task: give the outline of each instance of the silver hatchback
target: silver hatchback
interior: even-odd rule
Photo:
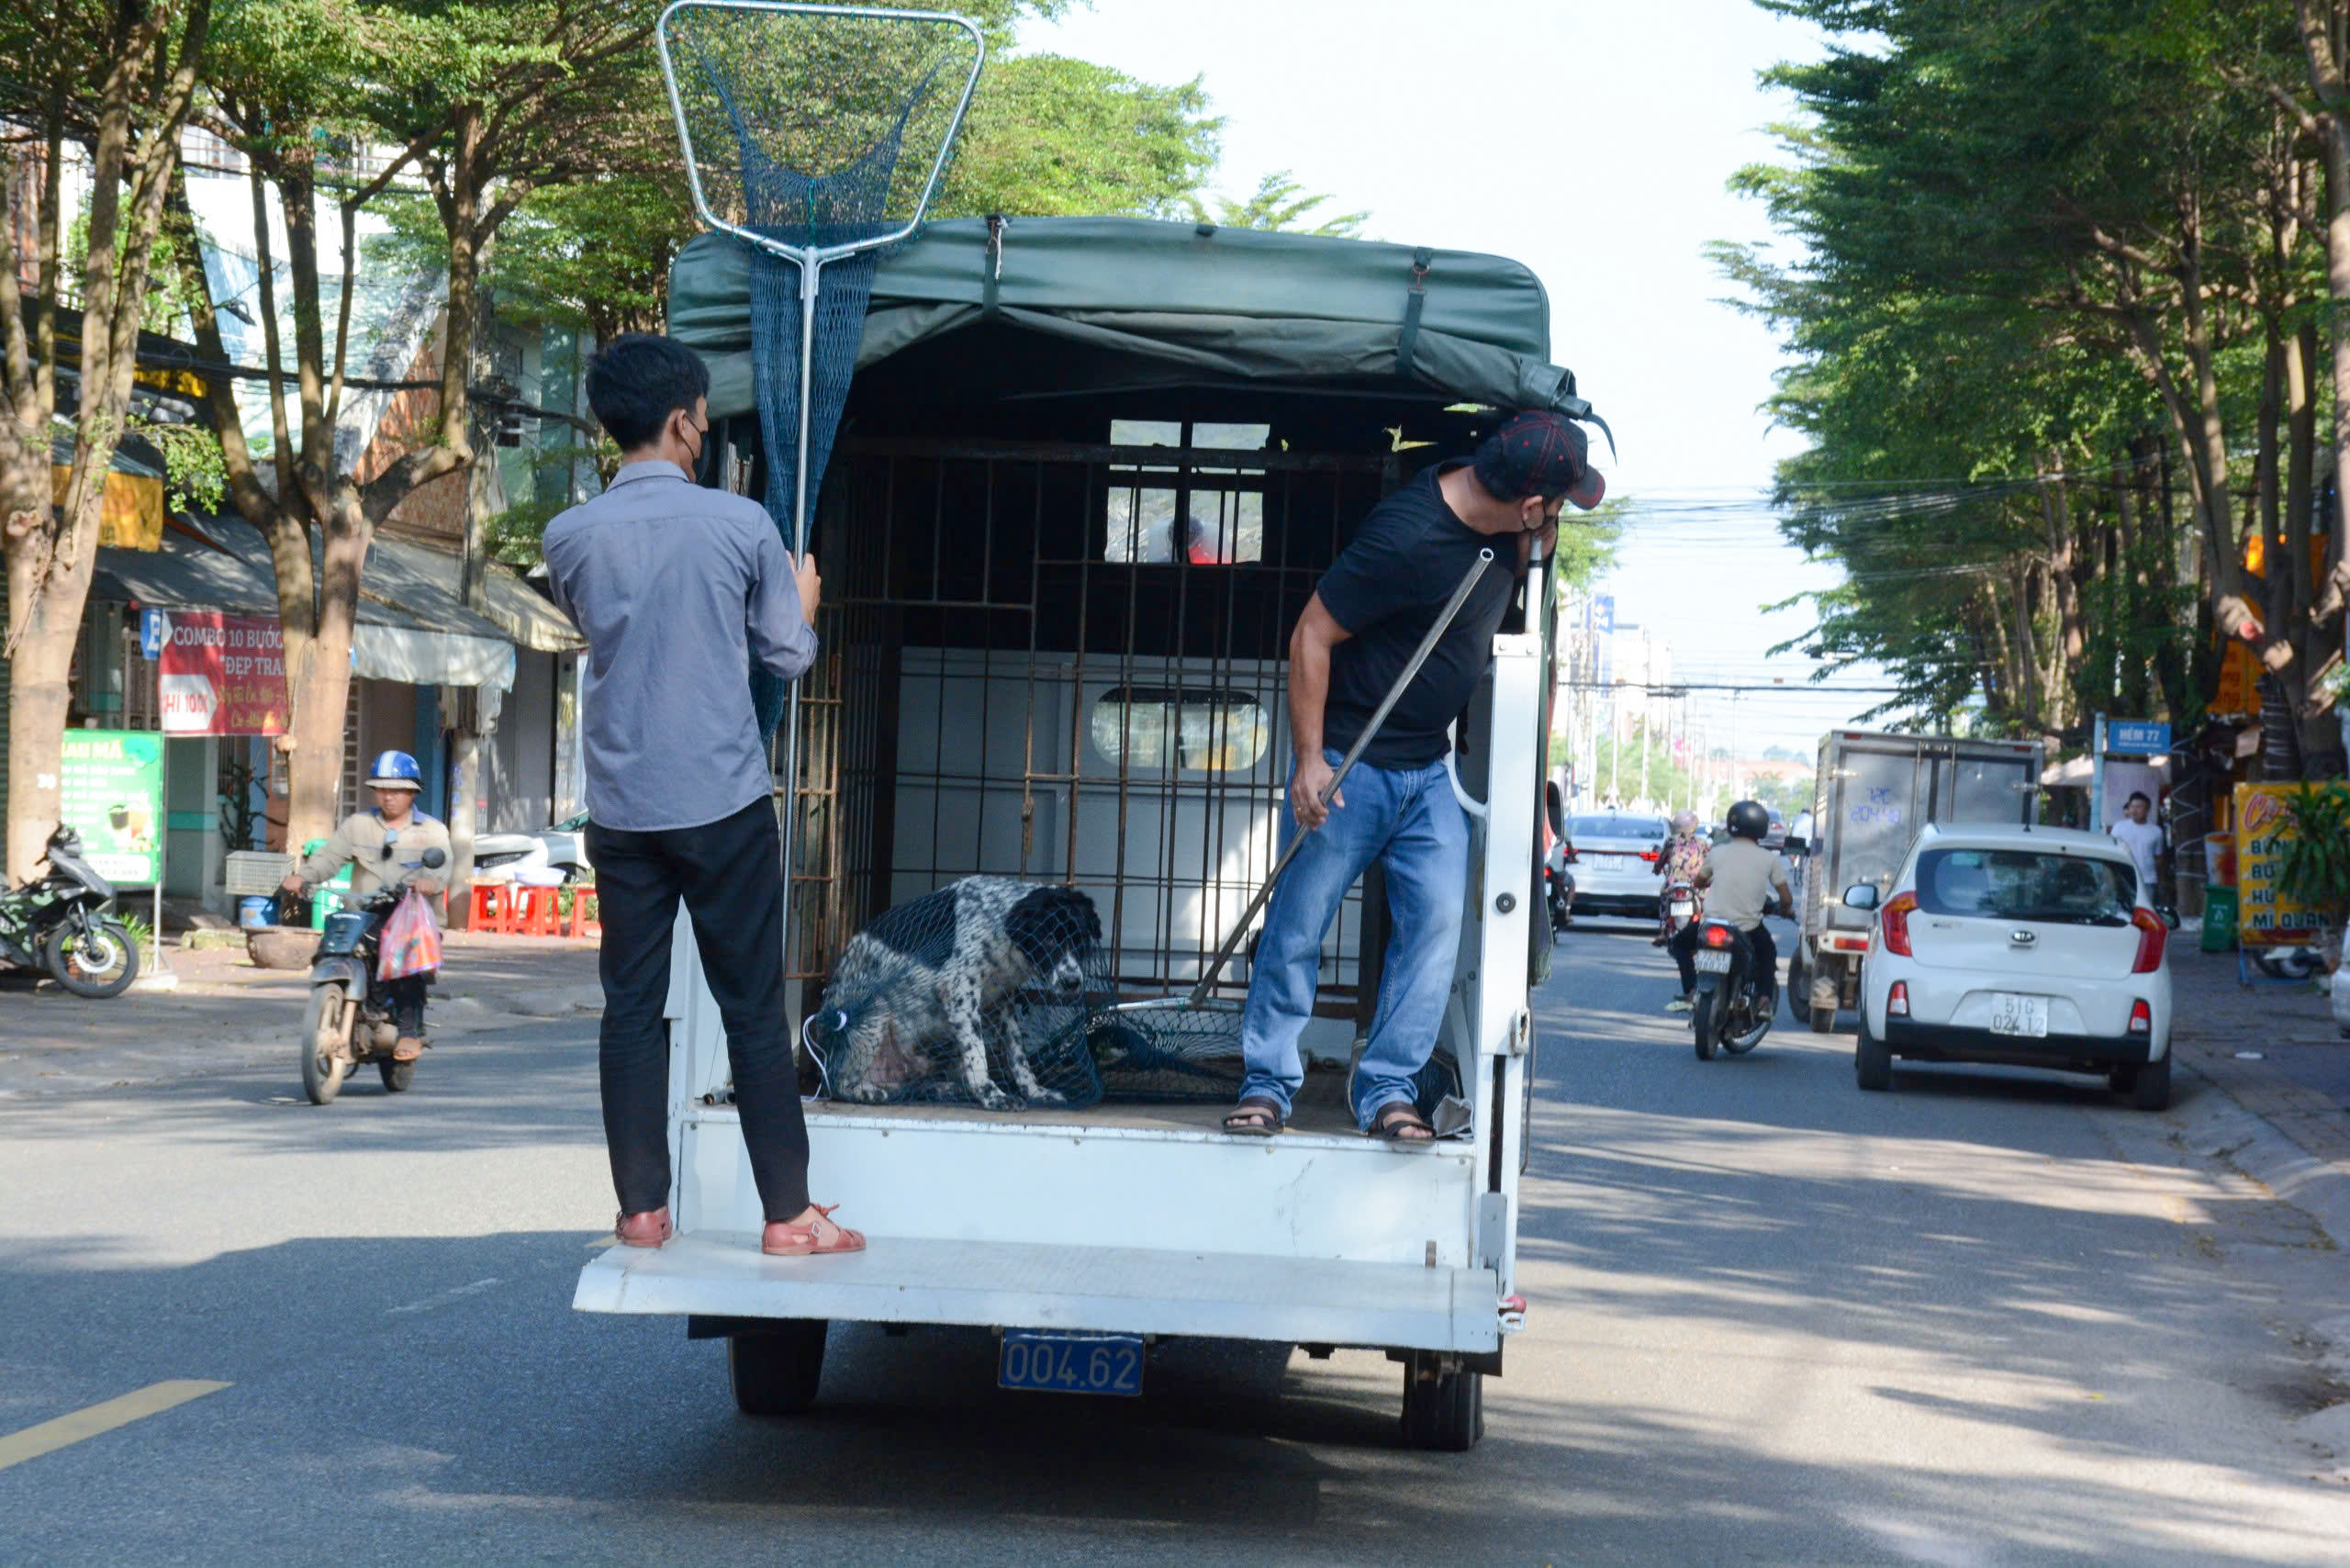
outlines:
[[[1576,913],[1605,913],[1640,917],[1655,917],[1663,885],[1656,869],[1670,827],[1663,817],[1621,813],[1578,815],[1570,823]]]

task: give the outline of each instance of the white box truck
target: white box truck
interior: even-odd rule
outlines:
[[[1841,892],[1857,882],[1873,882],[1882,894],[1921,827],[1929,823],[2033,822],[2042,765],[2042,744],[1840,730],[1825,734],[1819,745],[1809,837],[1787,842],[1785,852],[1801,864],[1801,931],[1785,988],[1791,1016],[1819,1033],[1833,1031],[1836,1011],[1857,1006],[1861,957],[1866,949],[1872,915],[1842,906]]]

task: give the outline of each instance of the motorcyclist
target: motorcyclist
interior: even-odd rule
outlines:
[[[1674,884],[1688,882],[1694,887],[1711,846],[1707,836],[1700,831],[1699,820],[1693,811],[1684,809],[1672,819],[1673,834],[1661,849],[1655,867],[1668,892]],[[1663,908],[1664,899],[1660,895],[1660,930],[1651,945],[1663,946],[1671,935],[1668,912]]]
[[[409,874],[430,847],[450,856],[451,841],[445,824],[414,809],[421,786],[421,770],[413,755],[388,749],[375,758],[366,782],[374,796],[375,807],[347,818],[282,884],[287,891],[300,897],[351,865],[352,900],[405,881],[424,894],[438,919],[444,883],[428,873]],[[393,1061],[413,1061],[421,1054],[427,976],[419,973],[385,982],[397,1035]]]
[[[1727,817],[1728,838],[1712,847],[1695,878],[1696,885],[1708,890],[1709,918],[1731,924],[1746,935],[1761,1008],[1766,1012],[1775,998],[1777,956],[1774,943],[1763,921],[1764,914],[1793,914],[1793,897],[1777,857],[1762,845],[1770,824],[1768,810],[1758,801],[1748,800],[1732,804]],[[1692,921],[1669,944],[1681,976],[1682,994],[1668,1004],[1668,1011],[1687,1012],[1693,1004],[1695,989],[1695,951],[1703,924]]]

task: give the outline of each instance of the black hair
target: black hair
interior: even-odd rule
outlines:
[[[2125,801],[2125,805],[2140,801],[2145,801],[2150,809],[2153,803],[2150,797],[2142,790],[2133,790]]]
[[[658,438],[670,415],[680,409],[688,411],[710,392],[709,371],[699,354],[670,337],[648,333],[627,333],[615,338],[593,356],[587,373],[587,395],[599,421],[624,452],[644,446]]]

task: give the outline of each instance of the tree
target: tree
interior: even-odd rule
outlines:
[[[0,69],[6,72],[7,118],[39,138],[9,161],[10,207],[32,215],[33,256],[17,254],[16,224],[0,225],[0,371],[10,408],[0,422],[0,513],[5,513],[9,723],[6,867],[12,881],[28,878],[59,816],[62,735],[68,713],[71,669],[95,567],[105,486],[130,411],[140,315],[210,15],[209,0],[81,0],[25,5],[0,7]],[[89,185],[84,263],[76,279],[63,267],[68,221],[62,198],[67,158],[76,151],[86,160]],[[61,498],[52,498],[54,420],[70,407],[74,444]],[[60,309],[73,303],[81,311],[78,339],[60,333]],[[28,260],[36,278],[28,303],[20,281]]]
[[[484,263],[502,223],[540,185],[591,177],[628,155],[629,143],[606,122],[612,96],[648,92],[643,46],[654,17],[649,5],[531,0],[493,7],[440,6],[434,0],[248,0],[225,18],[215,43],[206,123],[248,159],[273,439],[258,455],[244,438],[229,382],[217,377],[209,386],[231,498],[271,544],[290,688],[288,842],[325,834],[339,796],[352,643],[367,554],[380,522],[419,487],[462,474],[475,462],[469,398]],[[342,277],[354,273],[357,216],[405,174],[420,178],[440,227],[446,293],[426,440],[364,478],[338,446],[353,291],[336,283],[333,337],[326,334],[328,287],[318,215],[323,200],[340,218]],[[202,269],[192,267],[194,336],[208,360],[227,358]],[[292,343],[284,342],[268,223],[273,204],[285,223]],[[370,154],[383,146],[394,151],[379,167]]]
[[[1307,194],[1288,170],[1266,174],[1248,200],[1237,202],[1227,197],[1216,197],[1214,216],[1198,196],[1188,196],[1186,205],[1195,219],[1231,228],[1304,232],[1322,237],[1357,238],[1371,216],[1366,209],[1331,217],[1308,226],[1310,215],[1332,198],[1326,194]]]
[[[1782,382],[1781,406],[1814,426],[1815,448],[1785,472],[1791,536],[1856,567],[1847,589],[1824,604],[1818,646],[1830,657],[1885,656],[1914,689],[1902,698],[1947,713],[1977,690],[1995,722],[2072,737],[2115,688],[2153,682],[2179,718],[2199,708],[2177,622],[2170,476],[2199,560],[2200,611],[2220,634],[2249,643],[2296,701],[2325,638],[2305,590],[2317,413],[2311,296],[2322,169],[2308,121],[2277,84],[2307,71],[2282,8],[2105,0],[2051,7],[2030,0],[1763,0],[1840,37],[1826,61],[1772,72],[1805,113],[1785,136],[1795,164],[1741,177],[1808,254],[1794,267],[1768,267],[1755,252],[1724,253],[1731,273],[1786,330],[1798,360]],[[1857,488],[1867,478],[1891,491],[1923,476],[1961,481],[1903,509]],[[2288,726],[2281,751],[2325,752],[2325,735]],[[2141,644],[2129,629],[2151,620],[2164,634]]]

